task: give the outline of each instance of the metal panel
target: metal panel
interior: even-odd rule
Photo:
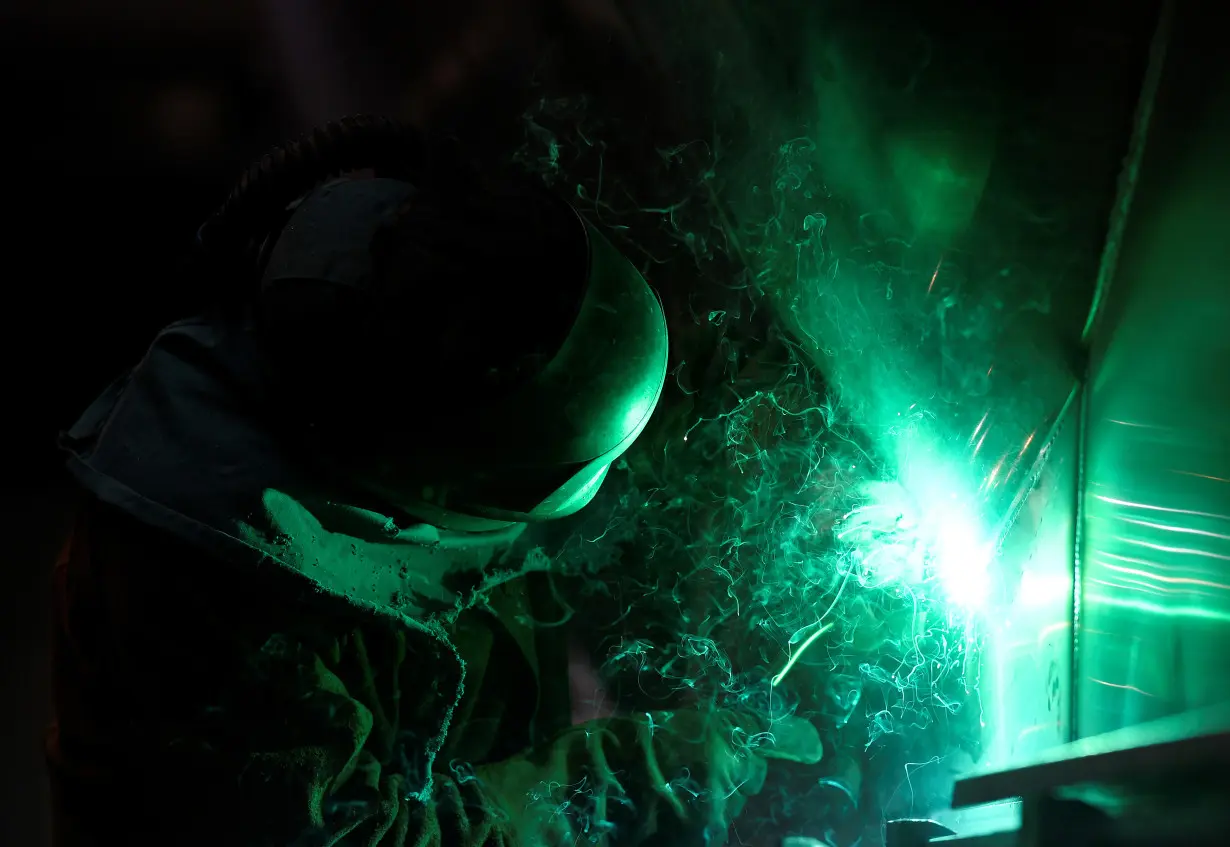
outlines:
[[[1073,559],[1079,435],[1074,404],[1050,446],[1037,482],[1027,497],[1005,542],[997,566],[997,576],[1004,584],[1005,603],[988,616],[988,629],[984,641],[981,692],[984,720],[984,767],[1006,767],[1069,740],[1073,593]]]
[[[1151,784],[1160,771],[1181,769],[1190,774],[1216,769],[1230,758],[1230,707],[1218,706],[1182,714],[1078,740],[1056,748],[1008,770],[985,770],[963,778],[955,786],[953,804],[957,808],[997,803],[1017,797],[1038,798],[1061,788],[1126,785],[1136,783]],[[1105,791],[1101,794],[1109,801],[1114,792]]]
[[[1222,672],[1230,641],[1230,366],[1230,245],[1225,222],[1230,173],[1230,64],[1216,28],[1201,23],[1213,9],[1204,3],[1178,3],[1149,137],[1115,275],[1095,337],[1093,378],[1088,402],[1083,535],[1081,559],[1083,598],[1078,629],[1077,729],[1084,737],[1230,698],[1230,676]]]

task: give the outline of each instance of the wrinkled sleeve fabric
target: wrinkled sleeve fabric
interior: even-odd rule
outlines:
[[[54,571],[54,720],[47,743],[58,847],[123,843],[133,845],[365,845],[375,847],[513,847],[502,820],[471,779],[448,772],[448,762],[429,773],[440,702],[451,702],[457,672],[424,640],[392,621],[373,619],[273,568],[234,569],[94,501],[85,503]]]

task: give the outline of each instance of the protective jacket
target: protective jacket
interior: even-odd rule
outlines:
[[[132,845],[511,847],[583,843],[669,847],[721,843],[745,796],[763,785],[765,762],[751,751],[757,730],[727,712],[650,713],[571,724],[565,636],[546,627],[562,619],[544,587],[548,576],[503,553],[520,527],[460,535],[425,526],[400,525],[356,494],[312,475],[262,422],[268,395],[258,350],[248,332],[225,323],[200,319],[172,326],[160,334],[140,364],[106,391],[64,438],[71,470],[86,492],[77,524],[56,570],[55,720],[48,746],[60,847],[121,842]],[[773,756],[818,761],[820,742],[811,726],[794,726]]]
[[[202,320],[177,324],[161,333],[140,364],[106,391],[64,438],[70,469],[87,493],[57,569],[56,717],[48,746],[61,844],[126,843],[325,844],[502,844],[501,819],[472,779],[472,767],[513,755],[568,725],[568,696],[563,640],[535,637],[532,621],[551,615],[528,580],[504,587],[523,570],[499,557],[519,527],[494,533],[454,534],[424,526],[400,526],[304,473],[259,421],[262,392],[258,353],[249,334],[217,322]]]

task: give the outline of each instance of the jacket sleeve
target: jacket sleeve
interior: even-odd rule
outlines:
[[[471,779],[440,771],[427,778],[429,737],[434,731],[423,705],[440,693],[442,668],[429,648],[411,642],[401,628],[360,618],[354,610],[327,607],[283,573],[231,573],[226,566],[105,506],[88,503],[55,569],[54,722],[47,740],[58,846],[120,843],[135,845],[365,845],[369,847],[512,847],[501,820]]]
[[[803,719],[783,716],[770,723],[755,715],[723,709],[698,707],[679,711],[634,714],[597,719],[565,729],[547,743],[503,761],[480,766],[475,773],[491,797],[509,816],[509,826],[523,844],[607,844],[613,847],[719,847],[727,841],[729,830],[749,799],[763,788],[771,759],[814,765],[822,759],[823,747],[817,728]]]
[[[551,742],[513,758],[477,768],[477,775],[500,808],[509,810],[511,829],[527,844],[601,843],[629,847],[684,847],[725,844],[728,829],[748,798],[763,787],[767,766],[761,752],[746,745],[749,734],[739,716],[726,710],[693,710],[600,718],[562,731]]]

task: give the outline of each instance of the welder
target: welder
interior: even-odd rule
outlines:
[[[818,759],[815,731],[795,723],[782,733],[740,714],[714,709],[608,717],[571,725],[565,647],[533,625],[553,614],[549,574],[508,553],[527,525],[569,516],[591,501],[609,469],[646,426],[664,385],[669,347],[661,304],[637,270],[576,210],[526,177],[469,168],[450,148],[383,119],[356,118],[334,124],[263,158],[245,174],[223,207],[201,228],[191,276],[209,295],[208,309],[159,333],[140,362],[104,393],[63,437],[70,468],[81,489],[79,516],[56,570],[55,720],[48,741],[58,844],[409,845],[669,844],[720,843],[745,797],[760,788],[768,758]]]

